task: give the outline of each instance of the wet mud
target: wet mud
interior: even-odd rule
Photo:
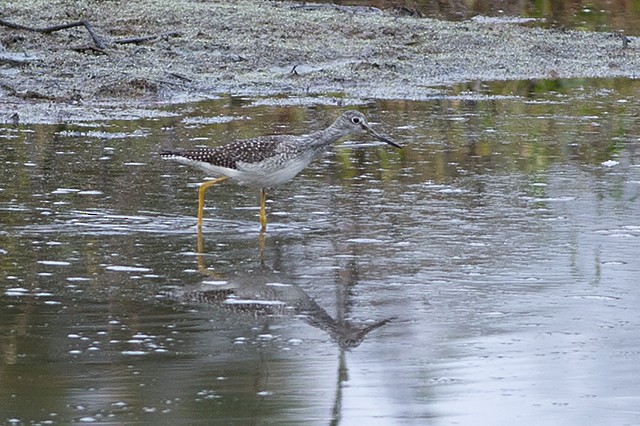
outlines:
[[[637,39],[618,34],[528,27],[525,20],[506,18],[478,19],[460,22],[449,22],[407,15],[398,10],[382,11],[374,8],[317,6],[310,7],[288,2],[263,2],[246,0],[230,2],[199,2],[159,0],[69,3],[65,1],[24,0],[3,8],[2,21],[42,29],[77,21],[89,22],[98,39],[82,26],[46,33],[0,26],[0,123],[27,123],[139,118],[165,114],[157,105],[208,99],[223,94],[255,96],[314,96],[330,94],[340,103],[356,99],[427,99],[436,86],[478,80],[482,81],[590,77],[636,77],[640,68]]]

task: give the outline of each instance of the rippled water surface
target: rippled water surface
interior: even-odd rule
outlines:
[[[331,99],[278,99],[222,98],[212,102],[167,107],[165,117],[129,122],[74,122],[61,125],[7,126],[0,131],[0,421],[14,424],[79,422],[189,424],[480,424],[639,424],[640,400],[636,384],[640,371],[640,162],[638,82],[625,80],[496,83],[446,89],[422,102],[354,103],[371,117],[376,129],[406,146],[401,152],[363,137],[344,140],[290,183],[268,193],[269,229],[263,239],[259,233],[257,192],[227,182],[208,190],[203,231],[199,236],[194,225],[198,184],[206,177],[198,171],[158,159],[160,149],[222,144],[233,139],[272,133],[298,133],[322,128],[343,110]]]
[[[635,1],[615,0],[525,0],[515,1],[491,0],[318,0],[312,2],[300,1],[298,7],[310,9],[322,7],[341,7],[353,13],[377,13],[379,9],[392,10],[395,14],[453,20],[478,20],[489,23],[509,22],[536,26],[607,32],[623,31],[628,35],[639,36],[640,9]]]

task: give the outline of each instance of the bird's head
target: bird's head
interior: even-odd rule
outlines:
[[[353,110],[349,110],[340,117],[335,124],[338,124],[340,128],[352,134],[357,134],[365,132],[371,135],[377,139],[401,150],[402,146],[391,140],[375,132],[370,126],[365,116],[361,112]]]

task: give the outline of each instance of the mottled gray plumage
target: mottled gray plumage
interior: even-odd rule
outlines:
[[[166,151],[160,154],[165,158],[169,158],[177,156],[181,156],[194,161],[203,162],[225,168],[232,169],[237,169],[237,163],[257,163],[276,154],[279,136],[266,137],[239,141],[215,148],[204,148],[185,151],[180,151],[174,152]]]
[[[181,151],[165,151],[161,153],[162,158],[173,160],[200,168],[216,176],[226,176],[241,184],[261,188],[279,185],[291,179],[302,170],[315,158],[324,152],[327,147],[341,138],[353,134],[368,132],[378,139],[397,147],[395,143],[377,134],[370,128],[364,115],[357,111],[347,111],[326,129],[309,134],[300,136],[284,135],[267,136],[237,141],[215,148],[204,148]]]

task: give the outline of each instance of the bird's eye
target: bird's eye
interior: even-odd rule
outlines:
[[[354,117],[351,119],[352,123],[356,124],[360,124],[361,123],[361,119],[358,117]]]

